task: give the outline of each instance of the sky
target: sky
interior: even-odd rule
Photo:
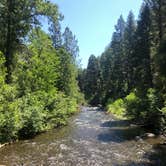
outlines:
[[[83,68],[86,68],[88,61],[89,55],[93,54],[96,56],[100,56],[105,49],[108,44],[110,43],[113,31],[119,17],[122,14],[125,20],[126,20],[128,14],[131,9],[134,13],[136,20],[141,6],[142,0],[51,0],[59,6],[59,11],[64,15],[64,19],[62,22],[62,31],[67,26],[69,27],[78,40],[78,43],[80,51],[79,56],[80,54],[81,63]]]

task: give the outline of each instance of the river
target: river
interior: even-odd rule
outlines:
[[[136,140],[135,137],[141,135],[146,131],[134,125],[130,126],[128,122],[120,120],[116,120],[113,116],[107,115],[102,111],[98,109],[87,107],[83,107],[81,112],[74,116],[70,120],[69,125],[59,129],[55,129],[39,135],[32,139],[28,140],[23,140],[4,147],[0,149],[0,165],[13,166],[82,166],[144,166],[148,165],[161,166],[166,166],[166,150],[164,145],[157,145],[163,140],[160,137],[143,140],[142,139]]]

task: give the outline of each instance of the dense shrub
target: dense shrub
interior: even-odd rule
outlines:
[[[126,115],[132,119],[139,119],[140,117],[140,116],[142,117],[143,115],[144,117],[143,108],[144,110],[143,103],[141,103],[141,99],[133,92],[132,92],[124,98],[124,100],[126,108]]]
[[[6,70],[4,66],[5,60],[3,55],[0,51],[0,142],[3,142],[7,140],[9,141],[17,138],[17,133],[18,131],[22,126],[20,119],[21,116],[18,107],[19,103],[17,99],[17,91],[15,86],[5,84],[5,72]]]
[[[108,102],[107,107],[108,112],[112,113],[119,117],[124,117],[126,111],[125,104],[123,100],[124,99],[118,99],[114,102]]]
[[[67,123],[67,119],[72,113],[76,112],[76,109],[77,103],[63,95],[64,94],[59,94],[55,91],[50,91],[52,92],[48,93],[41,91],[39,91],[34,93],[28,94],[19,100],[21,100],[20,109],[23,127],[19,132],[20,137],[25,137],[32,136],[43,131],[62,125],[64,125]]]
[[[146,97],[147,97],[147,102],[146,100],[147,107],[145,120],[145,124],[146,124],[153,127],[153,128],[158,129],[160,128],[161,112],[160,113],[159,109],[161,105],[160,99],[155,89],[149,88],[151,89],[148,89]]]
[[[119,117],[125,117],[129,119],[137,120],[143,117],[144,115],[143,107],[143,103],[141,103],[141,99],[137,96],[136,95],[134,92],[132,92],[123,99],[117,99],[117,100],[113,102],[110,100],[107,105],[107,109],[109,113],[110,112],[118,116]]]
[[[160,120],[161,124],[160,122],[161,132],[165,134],[166,132],[166,104],[165,102],[165,106],[160,110],[162,115],[161,116],[161,122]]]
[[[132,92],[123,99],[117,99],[116,101],[112,102],[112,100],[108,101],[107,108],[108,112],[110,112],[121,118],[121,117],[125,117],[145,125],[146,126],[152,128],[150,129],[155,129],[156,132],[160,131],[165,132],[166,130],[166,108],[164,105],[160,110],[162,103],[160,95],[157,93],[155,89],[149,88],[145,96],[140,96],[137,94],[133,92]]]

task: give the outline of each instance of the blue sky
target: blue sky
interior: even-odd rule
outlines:
[[[135,15],[136,19],[137,17],[141,6],[142,0],[51,0],[54,2],[59,6],[60,11],[65,17],[62,23],[62,31],[67,25],[76,36],[78,40],[78,44],[80,49],[80,57],[82,61],[82,67],[86,67],[87,63],[88,63],[88,59],[91,54],[98,56],[103,52],[106,46],[110,43],[112,34],[114,30],[114,25],[116,24],[117,20],[121,14],[123,15],[124,19],[126,19],[128,14],[131,9]]]

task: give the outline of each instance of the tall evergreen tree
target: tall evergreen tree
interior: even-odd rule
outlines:
[[[127,19],[125,31],[124,35],[125,39],[124,38],[125,50],[125,63],[124,61],[126,69],[125,70],[126,72],[127,84],[128,94],[131,91],[134,86],[132,85],[134,85],[133,80],[134,80],[133,77],[133,59],[134,47],[135,35],[136,27],[136,23],[134,17],[134,15],[131,10],[130,12]]]
[[[53,46],[57,49],[61,48],[62,46],[62,40],[61,27],[60,22],[63,18],[61,15],[60,18],[57,20],[53,20],[51,21],[51,25],[49,29],[49,33],[50,32],[53,43]]]
[[[166,25],[166,1],[164,0],[145,0],[145,1],[149,6],[151,9],[152,19],[153,33],[154,33],[153,37],[155,38],[155,42],[158,42],[154,44],[156,44],[162,42],[163,39],[166,33],[165,27]]]
[[[145,3],[142,7],[139,18],[136,33],[136,38],[135,51],[133,60],[134,68],[134,75],[135,85],[139,88],[146,93],[146,91],[147,89],[152,87],[152,81],[151,62],[151,23],[150,10],[148,5],[146,4]]]
[[[68,27],[66,27],[64,32],[63,35],[63,45],[66,51],[71,54],[74,59],[76,59],[78,56],[79,52],[78,41],[77,41],[75,36]]]
[[[99,62],[97,58],[93,55],[91,55],[89,59],[89,60],[86,72],[86,80],[85,91],[86,99],[92,104],[98,104],[99,102],[98,94],[99,88],[99,81],[100,75]]]
[[[75,65],[73,64],[73,60],[71,56],[67,51],[63,49],[59,49],[57,52],[59,56],[60,62],[59,68],[60,72],[58,83],[58,89],[63,92],[68,96],[75,97],[78,93],[78,87],[76,77],[77,79],[77,69]]]
[[[103,54],[101,55],[100,60],[101,77],[101,89],[102,103],[106,103],[106,101],[107,101],[109,97],[114,96],[112,95],[113,85],[113,74],[112,76],[113,70],[113,64],[114,62],[112,52],[110,48],[107,48]]]
[[[124,53],[124,38],[125,26],[125,22],[122,16],[120,16],[120,19],[119,17],[116,27],[115,25],[115,30],[116,30],[113,34],[111,45],[111,48],[114,59],[113,63],[112,77],[114,86],[113,91],[113,95],[116,99],[117,98],[124,96],[125,91],[124,86],[125,88],[125,73],[124,62],[125,58]]]

